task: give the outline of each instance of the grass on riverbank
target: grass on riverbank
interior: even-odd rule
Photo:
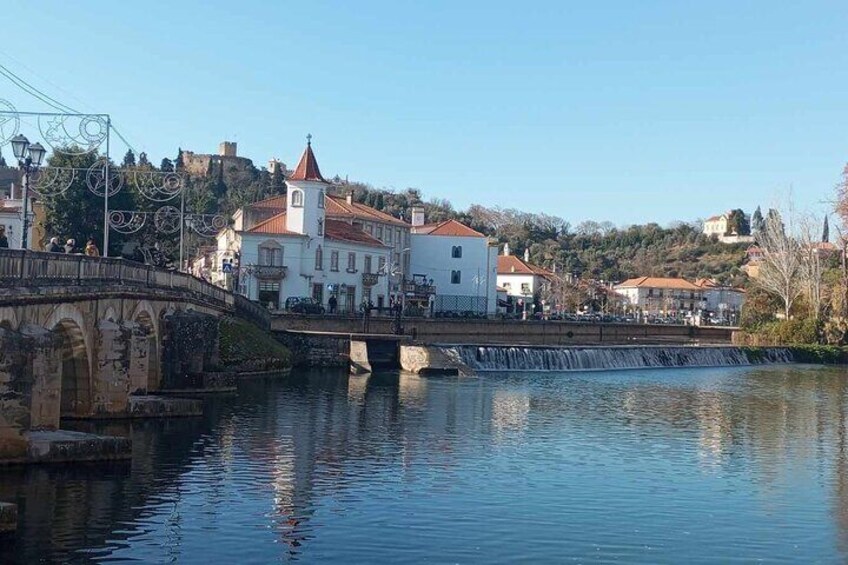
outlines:
[[[848,364],[848,348],[840,346],[822,345],[793,345],[785,347],[791,351],[793,360],[798,363],[823,364],[833,365],[834,364]],[[741,348],[752,363],[756,363],[762,361],[766,350],[771,347],[749,346],[742,346]]]
[[[248,322],[232,318],[223,318],[220,323],[220,340],[219,351],[222,365],[229,368],[260,371],[291,368],[292,358],[290,350],[278,342],[270,335]]]

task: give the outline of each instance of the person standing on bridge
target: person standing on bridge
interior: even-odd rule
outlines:
[[[9,246],[8,239],[6,235],[5,226],[0,225],[0,248],[8,248]]]
[[[95,243],[93,239],[89,238],[85,247],[84,252],[86,256],[95,257],[99,257],[100,255],[99,250]]]
[[[64,252],[62,248],[59,244],[59,241],[58,237],[52,237],[47,247],[47,251],[53,253],[62,253]]]
[[[64,247],[64,250],[66,254],[71,254],[75,253],[75,247],[76,243],[74,239],[68,239]]]

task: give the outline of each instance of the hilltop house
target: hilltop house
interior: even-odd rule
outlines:
[[[450,220],[426,225],[423,208],[415,206],[412,211],[411,256],[411,272],[413,278],[427,279],[434,292],[431,308],[434,314],[458,314],[473,313],[479,315],[497,313],[497,246],[491,243],[486,236],[455,220]]]
[[[649,316],[675,316],[693,312],[704,307],[704,289],[682,278],[639,277],[627,280],[615,286],[615,291],[626,299],[629,306]]]
[[[211,280],[273,309],[283,308],[288,297],[312,297],[329,310],[329,297],[335,295],[338,311],[354,312],[363,301],[372,303],[377,307],[389,306],[388,262],[392,260],[393,247],[365,231],[353,214],[346,216],[337,208],[340,204],[325,194],[329,183],[322,177],[310,141],[295,170],[287,180],[289,195],[260,202],[237,211],[234,217],[234,225],[218,233],[215,257],[210,273]]]

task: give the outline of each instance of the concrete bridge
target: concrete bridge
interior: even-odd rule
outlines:
[[[251,310],[252,304],[235,304],[238,298],[220,288],[186,274],[174,272],[117,259],[2,249],[0,253],[0,461],[19,460],[31,451],[33,432],[58,430],[61,418],[131,417],[137,415],[146,393],[179,387],[182,375],[200,372],[217,361],[217,318],[240,308],[253,317],[261,320],[262,310]]]

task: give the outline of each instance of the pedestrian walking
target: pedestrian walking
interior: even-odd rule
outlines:
[[[335,295],[331,295],[328,301],[329,310],[330,314],[334,314],[336,313],[337,305],[337,300]]]

